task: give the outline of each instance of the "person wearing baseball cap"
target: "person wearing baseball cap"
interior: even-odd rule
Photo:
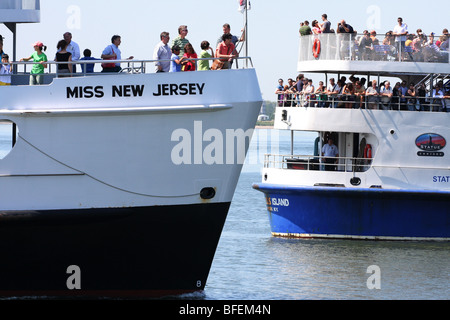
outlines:
[[[41,42],[39,41],[35,43],[34,42],[33,46],[35,50],[31,56],[27,58],[20,59],[20,61],[28,61],[32,59],[34,63],[30,74],[30,85],[39,85],[43,84],[43,80],[44,68],[48,68],[46,63],[48,60],[46,55],[44,52],[48,48]]]

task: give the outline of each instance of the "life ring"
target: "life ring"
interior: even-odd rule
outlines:
[[[372,146],[369,144],[367,144],[364,150],[364,158],[369,159],[373,158],[372,157]]]
[[[314,41],[313,48],[313,55],[316,59],[320,56],[321,48],[321,43],[319,39],[315,39]]]

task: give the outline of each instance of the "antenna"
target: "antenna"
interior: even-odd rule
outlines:
[[[245,25],[244,29],[245,35],[244,33],[245,45],[245,53],[247,58],[249,56],[248,47],[248,8],[249,0],[244,0],[246,1],[245,10]],[[248,67],[248,59],[245,59],[246,67],[247,69]]]
[[[248,13],[250,2],[250,0],[241,0],[241,11],[243,6],[244,11],[242,12],[244,16],[244,29],[243,33],[245,46],[245,57],[249,57],[248,44]],[[248,59],[245,59],[245,67],[248,68]]]

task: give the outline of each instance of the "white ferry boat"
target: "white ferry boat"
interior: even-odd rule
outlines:
[[[450,77],[450,67],[448,51],[442,51],[430,56],[425,48],[416,52],[407,47],[387,45],[381,45],[382,40],[365,52],[361,51],[357,40],[360,36],[345,34],[324,34],[300,37],[298,72],[311,74],[319,73],[324,75],[323,79],[327,84],[334,74],[337,82],[344,75],[347,79],[366,78],[368,88],[372,80],[378,81],[376,86],[389,79],[394,88],[396,78],[400,82],[413,83],[416,91],[424,84],[428,92],[425,97],[397,96],[382,98],[378,95],[358,97],[353,90],[348,94],[326,95],[293,95],[293,101],[276,109],[275,129],[292,131],[292,153],[285,155],[266,154],[261,183],[254,184],[254,188],[265,194],[272,234],[281,237],[395,240],[450,240],[450,152],[448,143],[450,139],[450,104],[445,105],[445,99],[432,94],[439,90],[436,86],[446,86]],[[317,132],[317,139],[311,143],[316,151],[310,155],[298,154],[294,132]],[[330,155],[321,153],[330,139],[334,144],[335,153]]]
[[[11,125],[13,146],[8,155],[0,161],[0,296],[62,297],[152,297],[203,291],[262,102],[262,98],[255,70],[251,68],[213,71],[166,73],[146,73],[145,70],[154,70],[154,60],[128,61],[123,73],[77,74],[71,77],[56,78],[56,64],[51,62],[43,85],[27,86],[29,74],[18,72],[12,75],[12,85],[0,87],[0,120]],[[15,63],[19,70],[24,65]]]

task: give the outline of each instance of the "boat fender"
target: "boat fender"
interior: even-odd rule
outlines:
[[[321,48],[321,43],[319,39],[315,39],[314,41],[313,48],[313,54],[316,59],[320,56]]]
[[[369,144],[367,144],[364,150],[364,158],[369,159],[373,158],[372,157],[372,146]]]

